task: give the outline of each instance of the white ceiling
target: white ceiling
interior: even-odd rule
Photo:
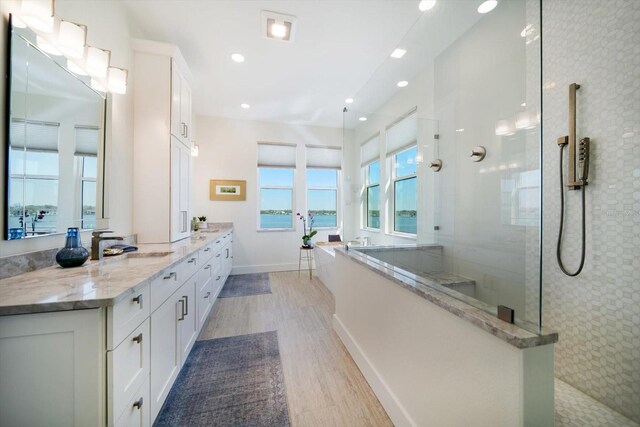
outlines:
[[[225,117],[338,127],[342,127],[342,110],[345,98],[355,96],[394,49],[421,14],[417,0],[300,0],[294,1],[168,0],[122,0],[131,17],[133,36],[177,44],[190,67],[195,80],[194,97],[195,114]],[[298,26],[293,44],[271,40],[262,37],[260,24],[261,9],[297,16]],[[245,63],[235,63],[229,57],[236,52],[245,55]],[[241,109],[240,103],[251,104],[250,110]]]

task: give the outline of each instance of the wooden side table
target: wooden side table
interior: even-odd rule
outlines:
[[[312,280],[313,257],[313,247],[308,247],[300,246],[299,259],[298,277],[300,277],[301,268],[302,260],[306,260],[309,273],[309,279]]]

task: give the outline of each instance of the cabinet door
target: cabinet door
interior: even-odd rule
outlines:
[[[7,316],[0,316],[0,426],[95,426],[104,424],[104,398],[105,388],[101,373],[105,371],[104,360],[105,344],[103,312],[100,308],[74,311]]]
[[[181,104],[180,106],[181,110],[180,117],[181,115],[181,120],[184,124],[184,141],[188,146],[193,137],[192,133],[191,106],[191,89],[189,85],[183,77],[181,80]]]
[[[182,296],[177,291],[151,315],[151,345],[150,356],[151,360],[150,367],[151,371],[150,390],[151,396],[150,400],[151,422],[156,418],[180,370],[181,364],[179,319],[182,314],[182,303],[178,302]]]
[[[173,59],[171,63],[171,134],[175,136],[180,140],[183,140],[184,136],[184,126],[182,125],[181,114],[181,103],[182,97],[181,88],[182,78]]]
[[[181,312],[179,319],[180,347],[181,359],[181,364],[183,364],[196,341],[198,330],[198,323],[196,293],[198,275],[196,274],[187,280],[187,281],[177,293],[179,300],[183,302],[180,305]]]
[[[189,207],[190,156],[190,150],[172,135],[171,140],[171,187],[170,191],[171,207],[171,241],[175,241],[189,236],[190,232]]]

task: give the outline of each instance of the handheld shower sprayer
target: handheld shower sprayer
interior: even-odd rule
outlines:
[[[560,223],[556,249],[557,261],[562,272],[567,275],[573,277],[581,273],[584,266],[586,246],[586,221],[585,214],[586,210],[585,193],[585,189],[588,182],[590,139],[586,137],[579,140],[576,154],[576,92],[581,86],[573,82],[569,87],[569,135],[558,138],[557,142],[560,148],[559,164],[560,200]],[[566,185],[569,190],[581,189],[582,210],[581,245],[581,257],[579,266],[575,272],[569,272],[565,267],[562,261],[561,245],[564,228],[564,204],[563,159],[564,149],[567,144],[569,149],[568,176],[568,181]],[[576,165],[578,169],[576,178]]]

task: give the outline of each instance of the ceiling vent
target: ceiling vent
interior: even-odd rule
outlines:
[[[293,42],[295,34],[297,18],[294,16],[264,10],[261,12],[262,30],[262,35],[267,38],[287,42]]]

